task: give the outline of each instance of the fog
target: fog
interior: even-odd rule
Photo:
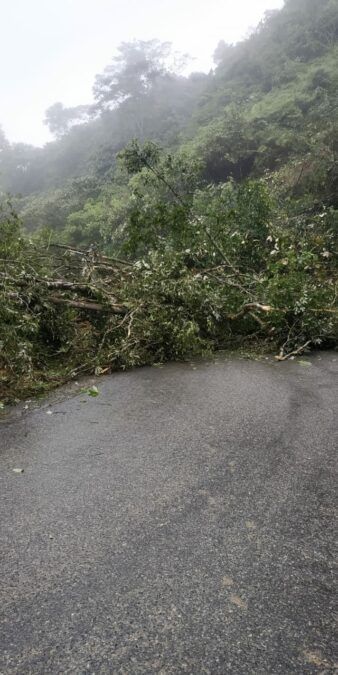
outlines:
[[[280,8],[284,0],[174,0],[60,0],[56,3],[44,0],[2,0],[1,14],[3,27],[0,48],[1,106],[0,123],[10,141],[22,141],[41,145],[50,138],[48,130],[43,123],[44,111],[57,100],[69,106],[90,102],[94,76],[110,62],[118,45],[123,41],[156,38],[172,42],[175,50],[190,54],[193,58],[189,64],[189,69],[208,71],[212,66],[212,54],[220,38],[232,43],[247,35],[248,31],[259,22],[267,9]]]

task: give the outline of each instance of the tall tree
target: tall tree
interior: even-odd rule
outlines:
[[[128,43],[122,43],[118,50],[119,54],[113,59],[112,63],[105,68],[102,74],[97,75],[93,90],[99,109],[109,109],[132,97],[139,97],[150,91],[157,79],[169,74],[171,70],[167,63],[171,52],[171,46],[169,42],[163,43],[157,40],[141,41],[135,41]]]

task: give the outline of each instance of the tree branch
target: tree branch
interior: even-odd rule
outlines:
[[[124,306],[120,305],[105,305],[98,303],[80,300],[73,300],[57,296],[51,296],[49,299],[50,302],[54,304],[64,305],[78,309],[82,310],[86,310],[98,312],[110,312],[119,315],[123,315],[127,314],[128,310]]]
[[[236,320],[241,318],[248,313],[255,311],[260,311],[265,313],[269,313],[273,308],[269,305],[263,305],[254,301],[253,303],[248,303],[242,307],[240,311],[235,314],[230,314],[225,318],[232,320]]]
[[[279,355],[274,358],[279,361],[284,361],[290,358],[291,357],[301,355],[305,350],[305,349],[311,345],[312,340],[308,340],[306,343],[297,349],[285,355],[283,352],[283,347]]]

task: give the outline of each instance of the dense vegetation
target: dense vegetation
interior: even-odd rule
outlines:
[[[171,57],[170,46],[153,41],[122,44],[118,56],[96,79],[94,87],[95,104],[68,109],[57,103],[46,112],[46,121],[57,139],[42,149],[18,144],[11,145],[0,135],[1,188],[14,194],[11,201],[4,197],[0,217],[1,334],[0,373],[3,400],[40,389],[80,373],[181,358],[207,350],[253,344],[275,349],[281,359],[314,345],[337,345],[338,149],[338,0],[288,0],[281,12],[271,12],[248,40],[233,46],[220,43],[215,52],[215,70],[209,74],[179,75],[177,59]]]

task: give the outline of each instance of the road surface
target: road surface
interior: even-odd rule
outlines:
[[[213,360],[141,369],[96,380],[100,395],[93,399],[86,393],[59,393],[32,410],[23,408],[0,424],[0,674],[144,674],[240,674],[337,673],[333,648],[334,528],[335,455],[338,443],[338,352],[328,352],[281,364],[217,357]]]

